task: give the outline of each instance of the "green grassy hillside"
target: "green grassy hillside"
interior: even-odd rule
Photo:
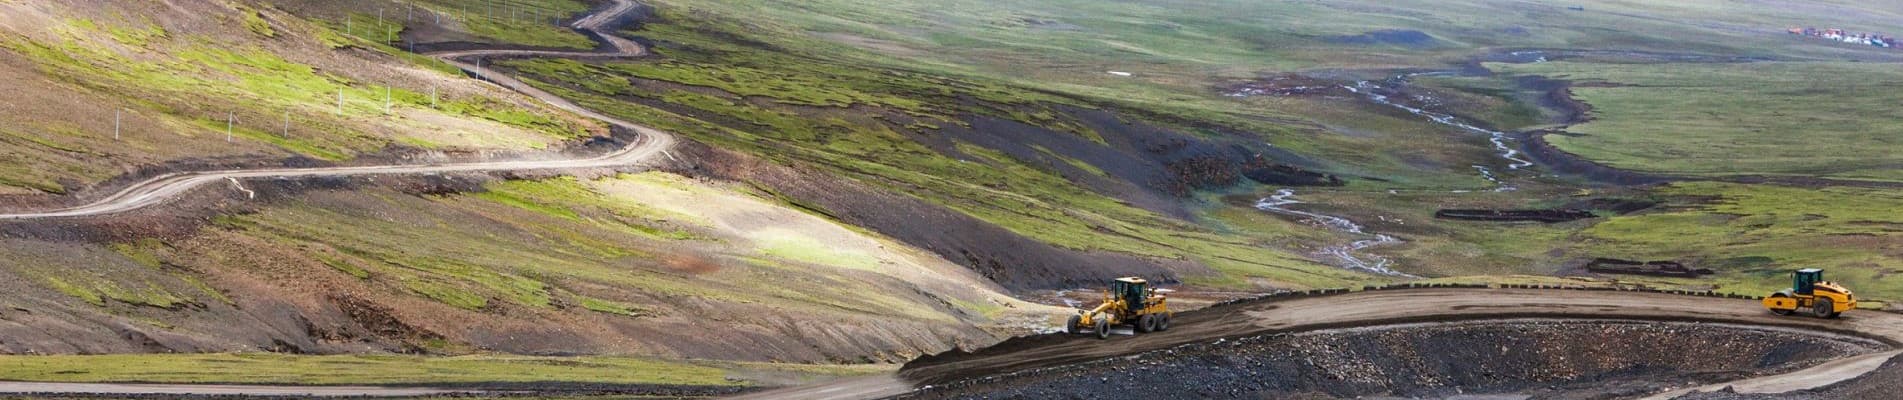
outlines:
[[[1349,252],[1433,281],[1557,281],[1594,257],[1681,261],[1718,272],[1696,280],[1604,275],[1594,279],[1754,294],[1777,288],[1789,268],[1821,266],[1869,300],[1899,300],[1898,189],[1699,181],[1737,175],[1895,180],[1895,52],[1806,40],[1781,33],[1796,24],[1903,33],[1901,10],[1859,1],[1540,2],[1456,0],[1417,3],[1209,1],[657,1],[640,25],[621,33],[653,44],[653,57],[614,60],[510,59],[487,62],[593,110],[679,134],[690,142],[665,154],[664,171],[571,177],[531,174],[244,182],[258,199],[199,192],[157,209],[103,219],[2,224],[0,320],[5,353],[106,354],[102,356],[0,357],[6,379],[331,384],[542,380],[748,386],[889,370],[887,363],[1045,328],[1066,309],[1024,301],[1131,273],[1165,279],[1191,302],[1282,289],[1352,287],[1411,279],[1340,268],[1342,247],[1383,234],[1397,242]],[[379,163],[445,154],[546,154],[606,133],[604,125],[551,109],[406,50],[496,46],[589,49],[589,39],[557,24],[597,3],[579,1],[297,0],[99,4],[0,0],[0,77],[13,91],[0,124],[0,204],[24,208],[85,198],[97,184],[132,173],[235,166]],[[1511,170],[1488,136],[1370,100],[1377,86],[1384,100],[1496,130],[1556,127],[1572,99],[1591,106],[1590,121],[1546,138],[1585,163],[1692,178],[1657,186],[1627,186],[1545,165]],[[1598,200],[1656,202],[1643,210],[1586,209],[1594,218],[1550,224],[1437,220],[1441,208],[1555,209]],[[1303,211],[1350,219],[1362,233],[1347,232],[1339,220],[1257,210],[1256,201],[1293,187]],[[1234,94],[1238,88],[1301,81],[1293,94]],[[1506,54],[1536,48],[1552,60]]]
[[[531,150],[559,146],[562,142],[606,132],[600,124],[558,112],[518,95],[466,79],[446,64],[403,52],[374,39],[366,28],[347,34],[339,22],[307,20],[273,8],[233,3],[186,9],[143,3],[127,5],[130,9],[89,6],[39,8],[25,2],[0,5],[9,16],[8,34],[0,39],[5,56],[0,68],[18,99],[6,115],[0,138],[0,194],[68,193],[135,169],[190,163],[236,164],[268,163],[291,156],[339,163],[397,148],[432,150]]]
[[[1895,107],[1903,98],[1895,83],[1903,79],[1895,64],[1830,62],[1779,62],[1775,63],[1634,65],[1559,63],[1496,66],[1506,73],[1541,75],[1578,82],[1573,95],[1593,108],[1592,122],[1568,128],[1569,135],[1552,136],[1549,141],[1561,149],[1620,168],[1652,172],[1714,176],[1757,174],[1891,180],[1902,179],[1903,142],[1896,139],[1903,131],[1903,110]]]
[[[508,180],[479,176],[234,183],[261,196],[218,199],[226,185],[186,195],[161,208],[97,219],[9,222],[0,245],[9,294],[0,300],[33,322],[6,327],[10,354],[189,353],[108,358],[5,357],[18,379],[321,384],[549,380],[668,385],[780,385],[802,377],[881,372],[883,364],[1041,328],[1057,310],[1011,298],[995,283],[928,251],[803,210],[790,199],[749,184],[649,173],[584,179],[550,177]],[[126,9],[44,2],[0,2],[0,73],[13,91],[0,135],[0,191],[27,210],[139,169],[174,170],[312,163],[389,163],[407,154],[529,153],[540,157],[606,132],[604,126],[466,77],[447,65],[403,50],[389,38],[406,3],[361,4],[350,14],[313,13],[304,2],[135,4]],[[579,34],[549,25],[464,15],[443,37],[547,47],[592,47]],[[419,356],[382,358],[224,355],[230,353],[411,354]],[[542,12],[565,14],[586,9],[577,2],[535,2]],[[520,358],[498,354],[610,355],[593,358]],[[379,376],[372,382],[337,374],[341,367]],[[114,109],[119,109],[121,138],[112,138]],[[808,367],[812,364],[876,364],[869,367]],[[392,9],[379,26],[374,6]],[[224,124],[229,113],[236,122],[227,142]],[[486,22],[536,28],[479,28]],[[125,368],[79,368],[100,361]]]

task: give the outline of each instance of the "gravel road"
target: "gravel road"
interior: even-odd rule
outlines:
[[[1859,336],[1880,341],[1893,348],[1903,341],[1903,315],[1879,312],[1856,312],[1830,320],[1796,316],[1777,316],[1764,311],[1757,301],[1641,292],[1529,289],[1466,289],[1446,288],[1366,291],[1338,295],[1273,298],[1178,314],[1171,331],[1099,340],[1083,336],[1043,335],[1015,339],[974,353],[927,358],[909,365],[898,374],[884,378],[858,378],[812,386],[764,392],[738,397],[745,399],[858,399],[881,398],[906,393],[918,387],[1165,349],[1182,345],[1270,334],[1402,323],[1485,320],[1515,318],[1610,319],[1716,322],[1758,326],[1813,329]],[[1887,352],[1875,356],[1844,358],[1787,374],[1748,380],[1754,382],[1780,382],[1752,386],[1766,390],[1786,391],[1813,388],[1839,380],[1823,378],[1860,376],[1881,365]],[[1716,383],[1712,388],[1738,384],[1742,391],[1747,382]]]

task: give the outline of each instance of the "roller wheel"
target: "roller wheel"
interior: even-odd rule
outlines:
[[[1813,312],[1818,318],[1833,318],[1836,314],[1830,299],[1826,298],[1820,298],[1814,303]]]
[[[1171,314],[1166,313],[1157,315],[1156,320],[1157,320],[1156,324],[1155,331],[1167,331],[1170,327]]]
[[[1072,315],[1067,320],[1065,326],[1065,332],[1069,334],[1074,334],[1079,333],[1079,325],[1081,321],[1081,315]]]
[[[1106,339],[1110,336],[1109,323],[1105,317],[1098,317],[1095,322],[1096,336],[1100,339]]]
[[[1135,330],[1139,333],[1147,333],[1154,330],[1156,321],[1154,316],[1145,314],[1139,317],[1135,327]]]
[[[1795,311],[1795,305],[1793,309],[1770,309],[1770,311],[1777,315],[1786,316],[1793,314]],[[1773,295],[1768,296],[1771,298],[1789,298],[1781,292],[1771,294]]]

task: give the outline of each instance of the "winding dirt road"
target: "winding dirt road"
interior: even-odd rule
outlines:
[[[1412,289],[1370,291],[1328,296],[1277,298],[1179,314],[1170,331],[1099,340],[1083,335],[1049,335],[1015,340],[965,356],[913,364],[897,374],[848,379],[824,384],[751,394],[740,399],[870,399],[900,395],[922,386],[1165,349],[1181,345],[1283,332],[1309,331],[1406,323],[1529,318],[1699,321],[1813,329],[1872,338],[1894,347],[1903,342],[1903,315],[1879,312],[1854,312],[1832,320],[1793,316],[1775,316],[1762,309],[1757,301],[1638,292],[1521,289]],[[1816,387],[1870,372],[1898,352],[1894,351],[1838,360],[1787,374],[1712,385],[1697,390],[1712,390],[1733,384],[1740,392],[1779,393]]]
[[[1753,301],[1626,292],[1507,289],[1419,289],[1363,292],[1331,296],[1281,298],[1180,314],[1172,330],[1104,341],[1078,336],[1044,336],[1017,340],[968,356],[911,366],[901,373],[848,379],[825,384],[750,394],[745,399],[868,399],[900,395],[922,385],[1159,350],[1185,344],[1273,333],[1417,322],[1523,318],[1630,319],[1720,322],[1819,329],[1870,337],[1893,345],[1903,342],[1903,315],[1873,312],[1850,313],[1838,320],[1772,316]],[[167,174],[136,183],[117,193],[82,206],[39,212],[0,214],[0,221],[109,215],[159,204],[196,188],[221,181],[274,178],[622,167],[653,160],[675,144],[676,138],[666,132],[603,115],[466,60],[475,57],[551,57],[590,58],[643,56],[643,46],[605,31],[641,7],[633,0],[614,0],[612,5],[573,24],[603,41],[613,51],[597,53],[501,50],[454,51],[430,54],[472,74],[563,109],[637,132],[638,138],[627,147],[606,155],[584,159],[536,160],[433,165],[396,165],[318,168],[204,171]],[[324,396],[412,396],[460,392],[431,388],[100,384],[0,382],[0,393]],[[1741,391],[1775,393],[1808,388],[1837,381],[1825,378],[1863,375],[1900,352],[1893,351],[1839,360],[1788,374],[1713,385],[1705,389],[1734,385]]]
[[[429,55],[455,65],[470,74],[537,99],[552,106],[633,131],[638,135],[628,146],[606,155],[579,159],[553,159],[425,165],[400,165],[200,171],[165,174],[132,184],[119,192],[77,207],[35,212],[0,214],[0,220],[23,220],[104,216],[157,205],[205,185],[254,179],[438,173],[575,169],[634,166],[655,159],[676,144],[676,138],[669,133],[595,112],[498,72],[463,60],[473,57],[623,58],[646,55],[646,49],[636,42],[610,34],[615,23],[626,19],[643,7],[634,0],[611,0],[613,4],[577,21],[571,27],[607,43],[608,52],[572,52],[513,50],[480,50],[433,53]],[[416,387],[213,385],[82,383],[0,382],[0,394],[164,395],[335,397],[408,397],[489,392],[477,390]]]
[[[613,4],[577,21],[571,27],[606,42],[609,52],[570,52],[523,50],[487,50],[453,51],[427,54],[459,67],[470,74],[537,99],[557,108],[595,119],[635,132],[638,137],[627,146],[612,153],[592,158],[506,161],[424,165],[390,165],[310,168],[253,169],[181,172],[161,175],[135,183],[118,192],[84,205],[56,210],[0,214],[0,220],[23,220],[111,215],[160,204],[202,186],[228,180],[377,175],[576,169],[633,166],[652,160],[674,146],[676,138],[669,133],[615,118],[581,107],[567,100],[530,86],[516,79],[464,60],[474,57],[523,57],[612,58],[644,56],[647,50],[638,43],[612,34],[613,25],[640,10],[642,6],[634,0],[612,0]]]

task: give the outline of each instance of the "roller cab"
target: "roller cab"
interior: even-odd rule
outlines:
[[[1797,270],[1793,274],[1793,284],[1791,288],[1775,292],[1763,299],[1763,305],[1772,312],[1781,315],[1789,315],[1802,311],[1807,312],[1819,318],[1834,318],[1856,306],[1856,301],[1852,292],[1842,285],[1824,280],[1822,269],[1809,268]]]

